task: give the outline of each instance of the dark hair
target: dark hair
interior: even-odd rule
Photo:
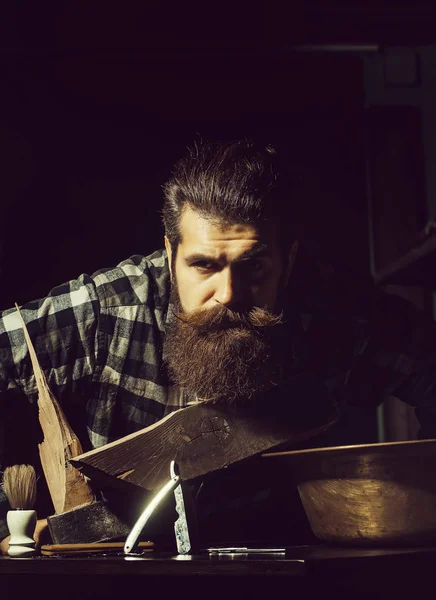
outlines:
[[[281,231],[287,220],[286,210],[291,189],[283,185],[286,178],[284,170],[279,168],[277,153],[272,146],[259,145],[249,140],[227,142],[197,143],[189,150],[187,155],[177,163],[170,179],[164,186],[164,194],[163,221],[166,234],[174,254],[181,240],[180,225],[181,214],[185,206],[189,206],[203,217],[231,223],[258,223],[262,221],[270,221],[278,225]],[[288,242],[292,242],[295,237],[288,230]]]

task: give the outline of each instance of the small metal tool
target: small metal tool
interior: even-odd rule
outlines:
[[[206,550],[211,554],[263,554],[267,553],[282,554],[286,552],[286,548],[259,548],[237,547],[213,547]]]
[[[176,510],[179,516],[175,522],[174,527],[178,554],[189,554],[192,550],[192,540],[189,532],[186,508],[185,505],[184,491],[181,483],[174,488],[175,506]],[[171,478],[174,478],[178,476],[177,467],[176,463],[172,460],[170,467]]]
[[[139,538],[146,524],[156,509],[167,496],[170,492],[174,492],[176,506],[176,510],[179,516],[174,525],[177,548],[179,554],[188,554],[192,549],[192,544],[189,532],[182,485],[182,481],[178,473],[178,469],[175,461],[171,461],[170,466],[170,479],[156,494],[149,503],[133,527],[124,545],[124,553],[127,554],[134,552],[138,545]]]

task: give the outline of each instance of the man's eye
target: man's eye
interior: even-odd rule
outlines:
[[[254,274],[258,274],[262,272],[264,269],[264,262],[260,260],[253,260],[255,261],[250,261],[249,266],[249,271]]]
[[[202,272],[209,272],[214,270],[218,267],[214,263],[206,261],[198,261],[190,265]]]

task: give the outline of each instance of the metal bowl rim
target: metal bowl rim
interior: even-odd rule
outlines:
[[[345,451],[349,452],[370,451],[370,452],[385,449],[387,450],[406,447],[435,446],[436,450],[436,439],[430,438],[432,439],[402,441],[394,442],[387,442],[368,444],[352,445],[325,447],[286,451],[274,452],[270,452],[262,454],[262,458],[279,457],[288,457],[315,454],[328,454]]]

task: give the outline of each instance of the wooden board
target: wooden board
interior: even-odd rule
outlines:
[[[59,555],[65,555],[70,556],[78,554],[95,554],[113,552],[123,552],[124,542],[113,542],[109,543],[95,543],[73,544],[59,544],[45,545],[41,546],[41,554],[46,556]],[[152,551],[154,546],[153,542],[140,542],[137,548],[141,551]]]
[[[338,419],[337,409],[330,404],[317,411],[304,411],[300,404],[295,403],[295,409],[289,410],[290,400],[285,398],[283,402],[283,410],[279,410],[272,402],[262,414],[246,415],[221,409],[202,403],[178,410],[152,426],[113,442],[103,447],[83,454],[70,461],[92,479],[111,485],[130,483],[150,491],[158,489],[169,477],[169,466],[172,459],[177,462],[182,480],[189,480],[220,469],[285,443],[299,442],[321,432]]]
[[[44,438],[39,445],[40,459],[50,494],[56,513],[62,513],[77,507],[92,503],[95,499],[92,489],[81,473],[71,465],[68,459],[81,454],[82,448],[79,440],[69,425],[60,405],[49,388],[45,375],[40,366],[26,326],[18,307],[16,306],[28,348],[38,392],[38,411],[39,419]]]

